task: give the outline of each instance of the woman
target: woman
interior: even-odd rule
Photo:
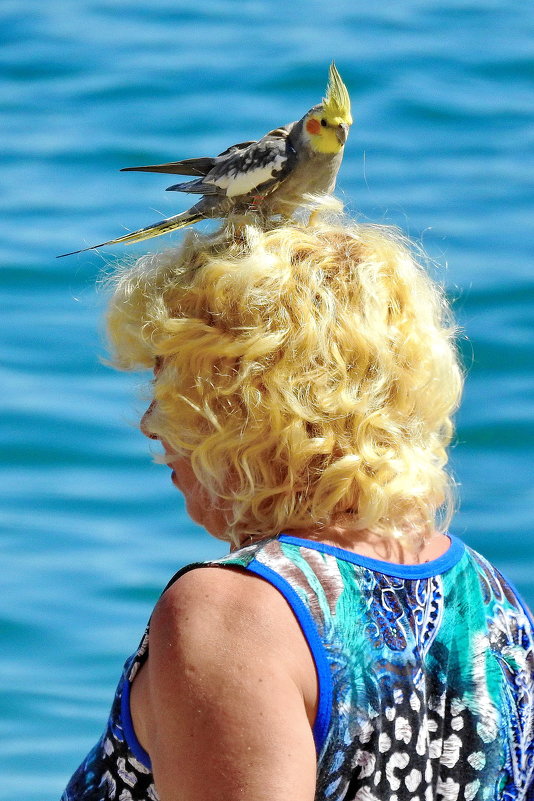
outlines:
[[[313,227],[288,225],[265,232],[249,225],[208,238],[190,234],[180,250],[144,258],[117,277],[109,314],[109,333],[119,368],[154,367],[154,399],[142,420],[143,433],[161,442],[174,484],[183,492],[191,518],[233,546],[229,557],[180,571],[160,598],[138,651],[127,661],[105,733],[73,777],[63,799],[160,799],[164,801],[311,801],[315,799],[415,800],[524,798],[531,784],[534,749],[534,628],[516,593],[487,561],[445,532],[451,513],[451,481],[445,470],[452,415],[460,399],[461,377],[446,300],[399,237],[382,227],[320,222]]]

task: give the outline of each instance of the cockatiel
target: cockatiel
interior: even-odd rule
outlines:
[[[233,145],[215,157],[194,158],[160,165],[124,168],[124,171],[141,171],[196,176],[196,180],[171,185],[167,190],[202,195],[201,200],[186,211],[146,227],[100,244],[62,255],[70,255],[108,245],[141,241],[188,226],[206,218],[223,218],[233,214],[242,214],[251,210],[264,219],[277,214],[287,218],[302,203],[304,195],[329,193],[333,191],[352,120],[349,95],[333,61],[330,67],[326,96],[321,103],[311,108],[300,120],[272,130],[257,141],[248,141]]]

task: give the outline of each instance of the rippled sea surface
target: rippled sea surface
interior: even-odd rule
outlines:
[[[124,658],[133,650],[160,589],[182,563],[222,553],[224,548],[189,522],[166,469],[150,463],[149,448],[136,428],[147,376],[116,374],[104,365],[100,317],[105,298],[94,287],[102,268],[125,253],[124,246],[56,261],[56,254],[100,242],[186,208],[187,199],[165,191],[166,176],[118,173],[119,167],[210,154],[300,116],[323,95],[329,61],[334,57],[352,95],[355,120],[339,181],[339,191],[352,215],[398,225],[421,242],[440,266],[437,273],[455,299],[468,378],[452,460],[460,486],[461,506],[452,530],[493,560],[534,606],[534,267],[533,263],[534,105],[534,8],[529,4],[466,0],[406,0],[402,3],[223,0],[154,0],[143,4],[130,0],[4,0],[0,6],[0,156],[1,160],[0,235],[2,322],[2,451],[1,512],[2,564],[1,798],[40,801],[57,800],[69,774],[100,733]],[[180,240],[177,236],[148,243],[154,250]],[[146,242],[126,252],[146,253]]]

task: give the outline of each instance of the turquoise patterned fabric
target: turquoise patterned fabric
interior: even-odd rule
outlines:
[[[286,598],[299,621],[314,658],[318,674],[319,706],[314,732],[318,755],[316,801],[455,801],[532,800],[534,796],[534,623],[513,589],[490,563],[453,537],[449,551],[437,560],[415,566],[393,565],[319,543],[283,535],[240,550],[207,565],[238,566],[271,582]],[[126,663],[106,732],[71,780],[62,801],[109,801],[157,801],[149,759],[135,738],[128,711],[129,686],[148,652],[148,629],[138,650]]]

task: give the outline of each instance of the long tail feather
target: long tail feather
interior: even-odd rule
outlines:
[[[125,235],[96,245],[60,255],[57,258],[73,255],[106,246],[121,243],[128,244],[141,241],[165,234],[175,230],[189,226],[203,219],[203,215],[194,213],[184,212],[151,225]]]
[[[214,165],[214,159],[209,157],[202,157],[163,164],[124,168],[120,171],[140,171],[171,174],[177,174],[197,176],[205,176]]]

